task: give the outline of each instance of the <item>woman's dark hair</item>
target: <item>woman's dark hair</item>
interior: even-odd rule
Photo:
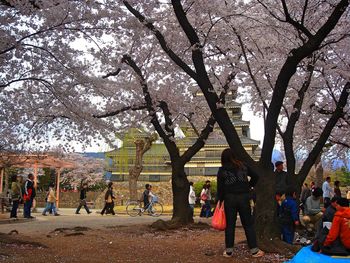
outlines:
[[[17,178],[17,175],[12,175],[11,180],[12,182],[16,182]]]
[[[340,180],[339,182],[338,180],[334,182],[334,184],[335,186],[339,186],[340,182]]]
[[[339,198],[341,199],[337,202],[338,204],[339,205],[343,207],[349,207],[349,200],[345,198]]]
[[[109,182],[108,185],[109,188],[113,186],[113,182]]]
[[[221,155],[221,165],[224,166],[228,165],[232,165],[236,168],[241,168],[242,166],[242,162],[238,160],[235,156],[234,152],[229,148],[228,148],[224,150]]]
[[[189,185],[192,186],[193,186],[194,183],[193,182],[189,182]]]
[[[54,183],[50,183],[49,186],[50,187],[54,187],[56,185]]]
[[[316,187],[312,193],[313,196],[317,198],[322,196],[323,194],[323,192],[321,188],[317,187],[317,189]]]

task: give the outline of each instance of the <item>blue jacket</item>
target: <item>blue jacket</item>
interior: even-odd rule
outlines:
[[[285,200],[282,202],[280,210],[282,214],[285,211],[290,211],[291,219],[292,217],[293,222],[298,221],[299,221],[298,208],[297,204],[295,199],[289,196],[287,196]]]

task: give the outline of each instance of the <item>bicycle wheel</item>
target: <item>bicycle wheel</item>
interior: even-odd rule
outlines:
[[[157,217],[161,215],[162,215],[163,211],[163,207],[161,203],[153,203],[151,209],[151,215],[155,217]]]
[[[139,204],[139,202],[135,201],[130,201],[126,208],[126,211],[128,215],[134,217],[138,215],[141,215],[141,208]]]

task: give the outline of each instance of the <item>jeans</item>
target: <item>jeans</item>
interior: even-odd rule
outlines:
[[[86,200],[80,200],[80,203],[76,211],[76,213],[80,213],[79,212],[82,206],[84,206],[85,209],[88,214],[90,213],[90,211],[86,203]]]
[[[25,201],[24,206],[24,217],[27,218],[31,217],[31,208],[33,203],[33,199],[31,198],[27,201]]]
[[[19,200],[14,201],[16,200],[14,200],[12,206],[12,208],[10,218],[17,218],[17,212],[19,205]]]
[[[46,213],[47,212],[51,210],[53,210],[51,211],[55,214],[57,214],[57,212],[56,207],[54,202],[50,203],[51,202],[47,202],[46,205],[45,209],[43,210],[42,214],[45,215]]]
[[[256,236],[255,228],[254,223],[254,218],[251,213],[250,201],[250,197],[249,193],[244,193],[240,194],[226,194],[224,198],[225,203],[224,204],[227,226],[225,230],[225,241],[226,249],[232,249],[234,244],[234,239],[236,222],[237,218],[237,214],[238,212],[244,229],[247,240],[248,245],[252,253],[258,252]]]
[[[101,212],[102,216],[106,211],[111,213],[114,215],[115,215],[114,208],[114,202],[109,203],[105,202],[105,205],[102,211]]]
[[[293,244],[295,232],[294,227],[293,225],[282,225],[282,240],[287,243],[292,244]]]
[[[192,204],[189,204],[190,209],[191,213],[191,218],[193,218],[194,214],[194,206],[196,205]]]

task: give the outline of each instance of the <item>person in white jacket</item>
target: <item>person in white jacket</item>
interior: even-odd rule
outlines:
[[[195,192],[193,188],[193,182],[190,182],[189,185],[190,185],[189,196],[188,195],[189,204],[191,211],[191,217],[195,216],[194,215],[194,208],[196,200],[196,196]]]

